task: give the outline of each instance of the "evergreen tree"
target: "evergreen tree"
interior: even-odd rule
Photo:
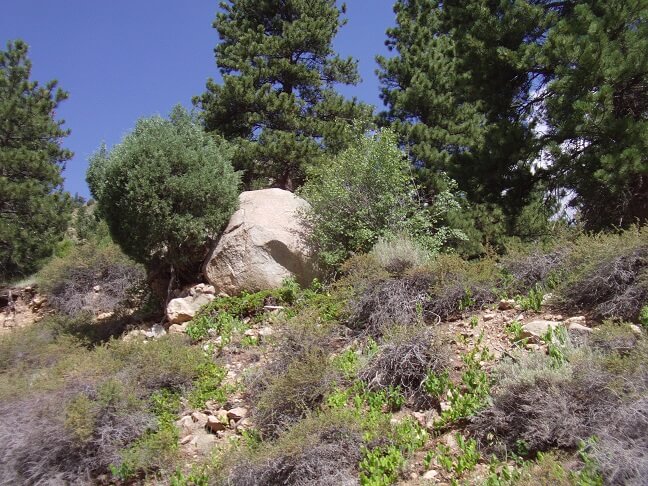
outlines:
[[[209,79],[205,93],[193,100],[203,111],[205,128],[235,142],[238,148],[234,158],[234,167],[243,170],[246,185],[273,185],[288,188],[303,183],[305,166],[316,163],[323,153],[340,151],[348,143],[348,131],[343,129],[355,119],[369,120],[371,109],[355,100],[346,100],[334,90],[334,83],[354,84],[359,81],[356,60],[339,58],[332,49],[332,40],[344,22],[340,17],[346,8],[337,8],[335,0],[230,0],[223,3],[214,23],[221,42],[215,49],[216,61],[224,81],[220,85]]]
[[[572,205],[579,208],[586,227],[600,229],[648,221],[648,55],[648,3],[644,0],[579,0],[570,2],[560,13],[559,20],[552,26],[542,47],[542,63],[547,74],[543,95],[549,129],[547,136],[548,148],[554,158],[547,172],[554,177],[554,183],[575,193]]]
[[[57,83],[53,80],[41,87],[36,81],[30,81],[31,63],[28,58],[28,46],[22,41],[8,42],[7,51],[0,51],[0,279],[4,280],[33,272],[42,260],[51,255],[55,243],[61,238],[66,227],[70,209],[69,197],[61,189],[63,164],[72,157],[72,152],[61,147],[62,139],[70,133],[61,127],[64,122],[55,120],[55,111],[59,103],[67,98],[67,93],[56,87]]]
[[[528,75],[526,46],[543,34],[543,9],[526,1],[506,0],[452,0],[441,2],[430,0],[401,0],[396,3],[397,26],[388,30],[387,46],[398,54],[390,58],[379,57],[382,97],[389,109],[384,118],[394,125],[421,168],[419,172],[425,184],[436,190],[439,173],[445,172],[458,183],[467,200],[465,216],[471,213],[475,216],[467,225],[483,225],[484,221],[504,219],[504,224],[496,223],[500,229],[482,227],[477,233],[510,232],[516,227],[516,219],[527,205],[534,201],[535,182],[531,169],[532,156],[536,150],[533,127],[529,120],[529,91],[533,78]],[[493,217],[483,218],[484,212],[493,213]],[[466,232],[475,233],[465,226]]]
[[[195,281],[209,244],[224,227],[237,205],[239,174],[233,170],[230,162],[232,150],[226,142],[218,142],[208,135],[184,108],[176,105],[168,120],[158,116],[138,121],[134,130],[109,152],[104,146],[91,158],[87,178],[92,194],[96,198],[101,215],[106,219],[112,237],[130,258],[145,265],[149,271],[175,271],[182,281]]]

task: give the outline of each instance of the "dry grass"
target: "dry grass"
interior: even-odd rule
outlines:
[[[437,332],[430,328],[395,327],[391,329],[383,339],[377,353],[373,355],[359,373],[359,378],[373,391],[384,389],[398,388],[415,407],[425,407],[430,405],[431,397],[423,390],[424,381],[430,371],[439,374],[445,370],[449,362],[448,348],[444,346]]]
[[[262,446],[255,453],[243,452],[236,455],[227,462],[232,465],[226,468],[226,472],[220,483],[235,486],[284,486],[288,485],[297,486],[349,486],[358,484],[358,464],[361,458],[362,440],[361,433],[353,425],[340,420],[327,417],[319,417],[305,420],[286,433],[279,441],[266,447]]]
[[[39,285],[48,296],[50,304],[59,311],[68,315],[74,315],[81,312],[87,312],[97,314],[115,311],[134,297],[137,290],[141,290],[145,277],[143,268],[126,258],[116,245],[111,243],[102,245],[94,241],[72,248],[70,255],[53,259],[39,274]]]
[[[560,364],[548,356],[536,354],[516,356],[517,361],[508,361],[498,371],[498,385],[492,399],[492,405],[472,419],[469,429],[485,450],[504,455],[509,451],[525,455],[557,449],[574,453],[582,442],[594,437],[598,438],[591,452],[607,484],[642,484],[648,469],[648,416],[646,406],[648,402],[648,352],[643,342],[624,355],[613,349],[603,354],[586,346],[576,349],[565,348],[567,362]]]
[[[576,242],[569,261],[570,274],[559,290],[563,306],[573,311],[588,311],[600,318],[606,319],[610,318],[636,321],[642,308],[648,300],[648,227],[631,229],[619,235],[601,235],[593,237],[583,237]]]
[[[434,321],[438,316],[431,312],[430,288],[433,282],[433,276],[425,272],[417,273],[417,274],[377,281],[370,285],[357,297],[349,300],[349,323],[351,328],[373,337],[379,337],[393,325],[417,325],[427,321]]]

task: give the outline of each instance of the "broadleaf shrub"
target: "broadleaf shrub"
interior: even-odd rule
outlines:
[[[380,238],[401,233],[408,235],[421,243],[431,251],[438,251],[449,238],[459,234],[437,223],[447,210],[458,205],[450,191],[440,194],[431,206],[424,206],[418,198],[416,186],[412,182],[412,171],[410,162],[398,146],[396,135],[389,130],[383,130],[374,135],[357,135],[353,144],[346,150],[331,160],[312,169],[300,193],[311,203],[311,209],[304,215],[312,230],[311,242],[324,265],[335,268],[352,255],[369,251]]]

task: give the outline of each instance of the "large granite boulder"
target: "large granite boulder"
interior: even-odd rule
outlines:
[[[206,280],[220,292],[234,295],[244,291],[255,291],[279,287],[286,278],[293,277],[301,284],[310,284],[315,275],[312,258],[304,239],[306,230],[299,213],[308,207],[308,202],[289,192],[278,188],[243,192],[239,197],[239,208],[232,216],[227,227],[215,247],[208,256],[203,270]]]

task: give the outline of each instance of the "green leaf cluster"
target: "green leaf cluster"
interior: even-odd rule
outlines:
[[[150,267],[157,265],[172,266],[180,275],[197,273],[208,243],[217,237],[236,207],[238,194],[239,174],[233,170],[230,162],[232,151],[228,144],[219,142],[204,132],[184,108],[176,106],[167,120],[158,116],[138,121],[134,130],[109,152],[104,146],[92,157],[87,177],[91,190],[108,225],[113,238],[131,258]]]

